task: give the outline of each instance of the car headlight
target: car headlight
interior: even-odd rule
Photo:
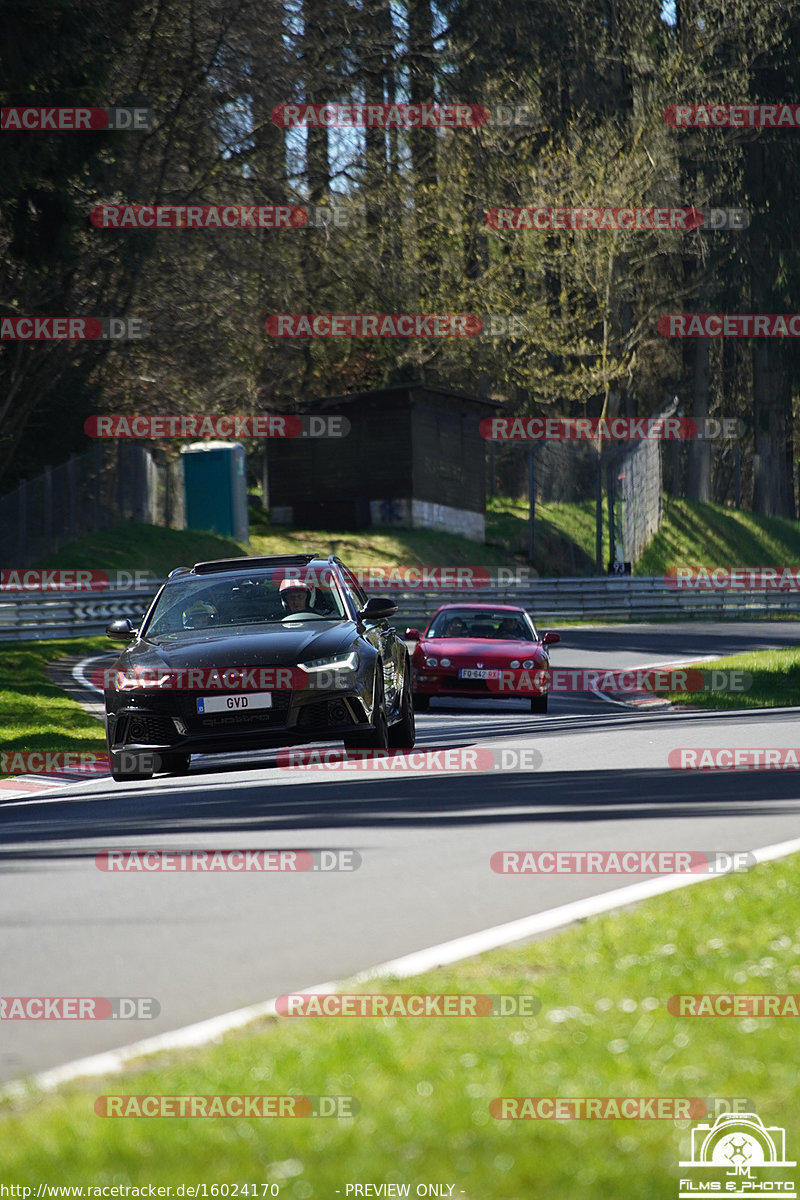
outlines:
[[[329,670],[339,669],[356,670],[359,660],[357,651],[354,650],[344,655],[340,654],[312,660],[297,665],[304,671]]]
[[[132,670],[118,671],[115,684],[116,690],[130,690],[155,689],[169,687],[172,676],[170,672],[166,672],[161,669],[137,668]]]
[[[432,657],[427,657],[425,660],[425,665],[429,667],[434,667],[438,666],[439,659]]]
[[[524,660],[522,663],[522,667],[525,669],[530,669],[534,667],[535,663],[533,660]]]
[[[439,661],[441,666],[446,668],[451,666],[451,660],[448,658],[443,658]]]
[[[520,667],[520,660],[510,660],[509,667],[515,669]]]

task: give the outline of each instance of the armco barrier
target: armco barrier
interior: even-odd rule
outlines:
[[[496,602],[523,605],[541,626],[573,619],[632,621],[660,618],[707,620],[736,620],[800,616],[800,592],[765,589],[699,591],[668,588],[661,577],[543,578],[517,586],[491,586],[467,592],[461,589],[419,590],[386,593],[396,597],[400,608],[394,623],[421,628],[439,605],[446,603]],[[141,619],[160,583],[151,581],[148,590],[109,590],[99,595],[76,593],[17,595],[0,593],[0,642],[102,634],[109,620],[128,616],[135,624]],[[370,589],[374,595],[387,590],[379,587]]]

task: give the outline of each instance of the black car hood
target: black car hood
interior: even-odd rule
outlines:
[[[144,639],[125,650],[118,661],[119,668],[215,668],[294,665],[315,659],[330,657],[351,646],[358,633],[355,623],[347,621],[314,621],[269,627],[256,633],[242,630],[196,632],[160,643],[152,643]]]

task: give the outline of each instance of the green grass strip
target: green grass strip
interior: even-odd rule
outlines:
[[[69,655],[89,656],[114,651],[114,645],[104,636],[33,642],[0,642],[0,712],[2,716],[2,751],[104,752],[105,746],[102,724],[85,712],[79,703],[48,679],[45,669],[47,665]]]
[[[800,648],[771,649],[725,657],[702,664],[702,671],[744,672],[752,676],[746,691],[727,691],[670,693],[665,697],[675,704],[712,710],[798,706],[800,702]]]
[[[84,1184],[280,1183],[282,1195],[303,1200],[332,1197],[348,1183],[411,1183],[451,1183],[470,1200],[597,1197],[625,1200],[675,1200],[689,1128],[670,1121],[498,1121],[489,1115],[490,1100],[503,1096],[655,1096],[747,1098],[766,1123],[785,1126],[787,1150],[800,1147],[800,1117],[796,1106],[798,1018],[679,1018],[667,1011],[668,997],[681,993],[783,993],[800,991],[800,891],[797,856],[649,900],[636,908],[590,919],[551,938],[496,952],[410,980],[375,982],[362,991],[535,994],[543,1005],[537,1016],[520,1018],[278,1018],[201,1050],[162,1056],[133,1071],[3,1103],[0,1114],[4,1182]],[[287,1094],[356,1095],[362,1110],[354,1120],[110,1119],[95,1115],[94,1100],[103,1094]],[[265,892],[263,928],[253,931],[253,972],[267,951],[278,897]],[[197,970],[183,985],[201,990],[205,971],[218,969],[198,958]],[[506,882],[524,895],[525,877]],[[733,826],[729,849],[738,849]],[[108,888],[123,886],[108,876]]]

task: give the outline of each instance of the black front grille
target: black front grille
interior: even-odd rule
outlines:
[[[340,727],[345,730],[356,723],[352,714],[351,707],[342,698],[307,704],[301,708],[298,718],[298,728],[308,733]]]
[[[118,723],[116,733],[116,744],[171,745],[178,740],[179,736],[172,720],[167,716],[138,713],[122,717]]]
[[[155,691],[132,698],[131,703],[146,709],[153,720],[168,720],[174,735],[174,726],[170,718],[174,716],[181,718],[188,730],[195,732],[212,726],[213,722],[226,725],[258,725],[265,726],[284,725],[291,699],[291,691],[284,689],[272,692],[272,704],[270,708],[249,711],[202,714],[197,713],[197,700],[200,695],[224,695],[224,691]],[[246,695],[248,692],[232,692],[231,695]]]

